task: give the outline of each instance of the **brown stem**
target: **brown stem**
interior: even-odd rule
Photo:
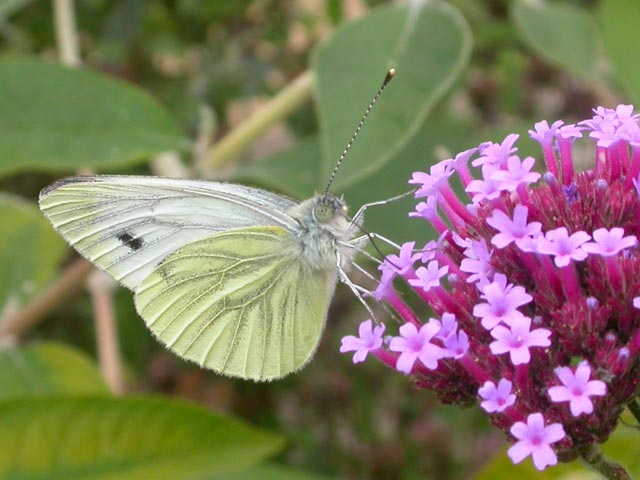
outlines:
[[[92,264],[83,259],[78,259],[69,265],[57,280],[34,298],[22,308],[7,315],[0,323],[0,337],[21,336],[40,321],[52,310],[63,303],[69,296],[83,288],[87,277],[93,268]]]
[[[88,288],[93,302],[97,344],[99,362],[104,379],[114,394],[121,395],[125,393],[125,384],[122,372],[117,325],[113,304],[113,293],[116,283],[102,271],[93,271],[89,277]]]

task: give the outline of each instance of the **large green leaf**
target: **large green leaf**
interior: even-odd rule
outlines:
[[[27,59],[10,58],[0,62],[0,174],[35,169],[51,171],[64,171],[81,167],[100,168],[111,168],[141,161],[152,155],[166,150],[183,148],[184,141],[181,133],[165,109],[143,91],[134,86],[86,70],[72,69],[57,64]]]
[[[107,394],[108,390],[99,371],[89,357],[79,351],[61,344],[47,342],[21,347],[6,348],[0,351],[0,400],[26,396],[61,394]]]
[[[0,403],[0,478],[7,480],[133,480],[143,479],[166,480],[208,479],[213,476],[246,469],[279,450],[283,444],[280,437],[254,428],[231,418],[180,402],[141,397],[120,399],[105,397],[83,398],[53,397],[36,399],[24,399]]]
[[[598,61],[602,53],[601,36],[595,20],[588,11],[566,3],[553,3],[537,0],[518,0],[513,3],[511,12],[513,20],[522,39],[527,44],[541,57],[571,71],[584,75],[593,79],[599,79]]]
[[[62,258],[67,250],[64,242],[57,234],[35,206],[16,197],[0,193],[0,266],[0,312],[8,304],[17,307],[53,277]]]
[[[239,168],[234,174],[234,181],[257,183],[267,188],[282,192],[295,198],[302,199],[310,197],[316,188],[317,176],[320,158],[320,148],[317,136],[312,136],[299,142],[292,147],[268,157]]]
[[[398,73],[371,114],[348,158],[336,178],[335,189],[339,190],[371,174],[389,162],[416,133],[424,120],[460,74],[468,62],[472,42],[468,26],[458,11],[444,3],[434,1],[430,2],[409,2],[409,6],[395,6],[376,10],[362,19],[346,25],[316,51],[313,61],[317,76],[317,97],[322,153],[322,161],[318,186],[326,182],[336,161],[353,132],[362,114],[389,67],[395,67]]]
[[[598,15],[603,32],[605,50],[613,66],[615,77],[635,101],[640,101],[640,64],[638,57],[637,41],[638,37],[638,22],[640,18],[640,1],[602,0],[600,4]]]

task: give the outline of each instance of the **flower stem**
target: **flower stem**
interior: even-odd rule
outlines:
[[[639,424],[640,424],[640,402],[639,402],[637,397],[634,396],[628,403],[627,401],[627,407],[634,417]]]
[[[619,464],[606,459],[600,450],[596,446],[591,446],[580,451],[580,456],[587,466],[587,467],[598,473],[608,480],[629,480],[632,478],[625,468]]]
[[[92,264],[84,259],[78,259],[69,265],[57,280],[35,297],[21,309],[1,319],[0,324],[0,337],[7,336],[19,336],[25,333],[38,322],[45,318],[47,313],[65,302],[70,295],[82,289],[89,274],[93,269]]]
[[[60,60],[62,64],[72,67],[77,67],[81,64],[73,0],[54,0],[53,4],[54,8],[55,30]]]
[[[218,169],[230,164],[270,127],[289,115],[310,98],[312,92],[316,82],[314,73],[309,70],[302,74],[266,104],[263,108],[216,143],[202,156],[201,163],[198,167],[202,170]]]

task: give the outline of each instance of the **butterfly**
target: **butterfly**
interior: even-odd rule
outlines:
[[[133,292],[136,310],[156,337],[179,356],[226,375],[261,381],[280,378],[303,367],[314,354],[324,328],[327,312],[339,272],[348,269],[355,251],[350,243],[359,226],[347,217],[344,201],[330,194],[318,195],[301,203],[266,190],[228,183],[135,176],[81,176],[63,179],[44,189],[39,196],[40,208],[56,230],[81,254]]]
[[[300,203],[287,197],[258,188],[229,183],[155,177],[98,175],[64,178],[45,188],[39,196],[39,207],[55,228],[79,253],[133,292],[136,310],[159,341],[181,357],[225,375],[258,381],[278,379],[302,368],[314,355],[324,329],[328,310],[338,279],[348,282],[346,274],[363,237],[355,237],[361,228],[362,216],[348,217],[345,202],[327,191]],[[362,125],[362,120],[331,175],[330,185],[339,165]],[[366,111],[364,118],[392,75],[392,70]]]

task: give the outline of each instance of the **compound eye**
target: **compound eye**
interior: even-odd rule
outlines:
[[[314,212],[313,213],[316,220],[321,223],[327,223],[333,218],[334,214],[334,210],[328,205],[321,204],[317,204],[314,208]]]

